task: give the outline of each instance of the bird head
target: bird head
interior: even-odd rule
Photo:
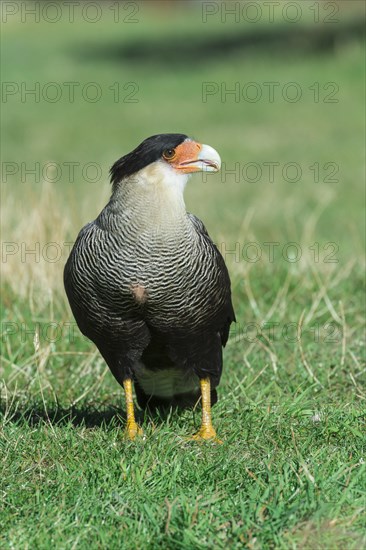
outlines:
[[[142,175],[144,170],[150,177],[151,181],[158,179],[169,179],[185,183],[189,175],[196,172],[217,172],[221,166],[221,160],[217,151],[208,145],[202,144],[183,134],[159,134],[146,139],[131,152],[115,162],[110,171],[111,181],[115,187],[121,182],[135,175]]]

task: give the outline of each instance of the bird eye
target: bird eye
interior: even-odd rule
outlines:
[[[175,149],[168,149],[163,152],[163,158],[167,160],[172,160],[175,156],[176,154]]]

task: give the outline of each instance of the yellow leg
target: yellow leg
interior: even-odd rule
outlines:
[[[212,440],[219,444],[223,442],[217,438],[215,430],[212,425],[211,414],[211,391],[210,378],[205,379],[201,379],[200,382],[202,398],[202,422],[201,427],[198,433],[193,436],[193,439],[197,441],[208,440]]]
[[[138,425],[135,420],[134,407],[133,400],[132,387],[132,383],[131,379],[126,379],[123,383],[125,393],[126,409],[127,415],[126,436],[128,439],[133,440],[135,439],[136,435],[143,435],[142,429]]]

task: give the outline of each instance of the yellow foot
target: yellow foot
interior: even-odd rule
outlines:
[[[198,442],[206,441],[210,441],[218,444],[222,444],[224,442],[218,438],[217,437],[216,432],[213,427],[201,427],[201,429],[194,435],[189,439],[194,440]]]
[[[125,437],[130,440],[134,440],[137,436],[141,436],[143,435],[143,431],[140,427],[136,422],[128,422],[125,431]]]

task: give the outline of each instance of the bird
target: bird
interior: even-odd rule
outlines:
[[[210,237],[202,221],[185,209],[184,189],[189,178],[196,172],[218,172],[221,166],[220,156],[215,149],[183,134],[165,133],[151,136],[114,163],[110,170],[112,189],[110,200],[97,217],[82,228],[73,246],[64,269],[64,286],[73,315],[81,332],[96,345],[118,383],[123,387],[126,407],[126,439],[133,440],[144,433],[136,421],[133,394],[134,387],[138,406],[151,410],[174,407],[193,407],[201,400],[202,418],[200,430],[189,439],[220,442],[212,423],[211,408],[217,401],[217,388],[222,374],[223,348],[227,342],[231,323],[236,321],[232,303],[230,278],[222,255]]]

